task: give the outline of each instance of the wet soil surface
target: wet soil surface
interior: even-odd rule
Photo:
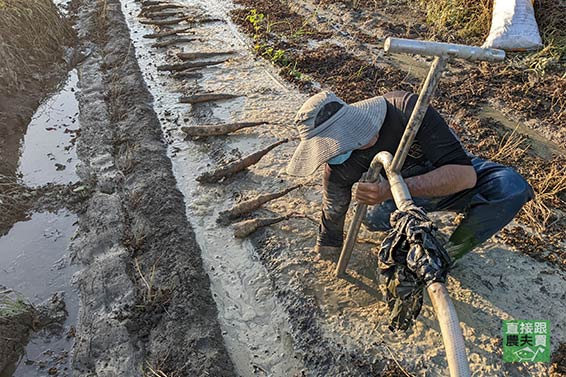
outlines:
[[[33,213],[29,220],[16,223],[7,235],[0,239],[0,264],[2,268],[0,284],[16,292],[37,308],[32,310],[32,318],[28,324],[29,330],[38,331],[31,336],[23,357],[19,362],[13,373],[14,376],[42,376],[48,373],[63,376],[70,375],[70,354],[73,342],[73,335],[78,313],[78,295],[71,285],[72,277],[77,268],[70,265],[68,245],[75,230],[76,216],[62,210],[56,213],[42,212]],[[53,306],[56,311],[62,314],[42,315],[43,308]],[[26,337],[19,342],[24,345],[29,341]]]
[[[25,67],[11,67],[4,65],[5,72],[13,72],[18,84],[12,87],[3,80],[0,97],[0,227],[0,294],[2,301],[0,354],[0,375],[5,376],[43,376],[47,374],[70,375],[70,354],[73,343],[72,335],[78,312],[78,298],[71,284],[74,269],[71,265],[67,246],[75,229],[76,216],[72,213],[80,210],[82,199],[74,168],[76,161],[73,142],[78,133],[76,101],[73,93],[76,89],[76,71],[67,78],[70,60],[64,60],[74,54],[72,33],[69,25],[59,20],[58,27],[65,27],[64,39],[58,40],[55,31],[48,46],[42,45],[40,51],[27,46]],[[9,315],[14,299],[17,304],[14,316]],[[30,35],[23,33],[17,36],[23,41]]]
[[[207,270],[212,280],[222,328],[234,326],[238,329],[223,334],[237,371],[244,375],[257,374],[280,375],[281,365],[290,365],[285,356],[261,363],[252,352],[259,346],[251,338],[239,337],[255,344],[248,351],[233,337],[251,333],[241,327],[242,315],[234,316],[226,302],[253,304],[242,295],[237,299],[215,289],[229,289],[232,275],[237,286],[243,274],[226,266],[238,262],[246,254],[223,252],[238,246],[227,240],[231,230],[216,224],[217,213],[259,193],[278,190],[303,182],[305,187],[269,204],[250,217],[266,217],[295,213],[303,215],[255,233],[250,237],[254,249],[246,249],[263,267],[271,285],[266,294],[274,293],[277,310],[273,318],[280,323],[277,327],[290,335],[293,348],[306,375],[404,375],[402,368],[414,374],[437,375],[446,373],[446,363],[439,331],[429,303],[416,325],[408,334],[392,334],[387,328],[385,307],[379,285],[372,246],[380,238],[366,232],[350,266],[350,276],[343,280],[333,278],[334,263],[320,258],[312,252],[317,226],[309,219],[317,217],[320,204],[320,177],[292,180],[282,172],[296,144],[296,132],[290,124],[294,113],[310,92],[328,84],[350,100],[357,100],[363,94],[352,81],[374,94],[395,88],[399,81],[407,88],[414,88],[426,72],[426,62],[383,63],[381,56],[369,65],[359,51],[378,51],[379,47],[357,42],[346,45],[348,38],[331,27],[312,38],[313,22],[305,22],[298,12],[282,8],[281,3],[255,3],[256,13],[260,12],[259,5],[264,4],[265,12],[284,15],[289,23],[272,17],[269,30],[303,29],[293,37],[258,40],[255,28],[240,20],[234,19],[252,32],[251,38],[242,38],[227,18],[231,3],[184,2],[192,13],[204,18],[219,18],[225,21],[191,25],[187,34],[196,36],[199,41],[177,42],[165,48],[154,47],[136,34],[162,32],[167,28],[144,26],[141,30],[133,26],[142,19],[145,25],[149,19],[142,14],[136,21],[137,7],[126,9],[134,19],[130,24],[136,49],[144,71],[144,76],[156,100],[155,104],[167,139],[176,177],[187,202],[187,212],[198,231]],[[550,317],[556,308],[544,308],[535,302],[551,302],[561,306],[565,276],[556,266],[537,262],[492,240],[465,261],[465,266],[455,271],[449,285],[462,321],[473,371],[486,375],[544,375],[549,369],[543,365],[506,365],[501,362],[500,327],[502,318]],[[201,174],[286,137],[293,141],[279,147],[248,170],[214,184],[197,184],[193,180]],[[180,63],[177,52],[194,53],[237,50],[223,63],[191,71],[192,77],[184,79],[174,74],[150,68],[155,65]],[[271,124],[239,131],[233,135],[186,140],[180,128],[186,126],[263,120]],[[283,75],[302,89],[281,81],[273,74],[277,69],[265,61],[252,59],[256,50],[276,64],[282,56],[275,51],[297,45],[314,47],[301,51],[312,59],[297,57],[297,64],[284,70]],[[197,93],[219,93],[238,94],[237,98],[192,105],[177,104],[179,96]],[[556,319],[557,327],[553,339],[554,349],[563,337],[563,317]],[[451,213],[436,218],[444,231],[454,226]],[[336,40],[347,46],[362,46],[345,54],[335,47]],[[523,287],[533,280],[536,293],[525,295]],[[273,347],[280,347],[288,338],[280,336],[273,341]],[[383,79],[384,72],[390,74],[397,82]],[[279,322],[280,309],[286,314],[286,321]],[[330,56],[331,64],[324,64],[324,56]],[[234,15],[251,15],[236,9]],[[268,40],[282,43],[268,45]],[[321,64],[310,64],[315,58]],[[403,67],[411,67],[409,74]]]
[[[563,252],[566,204],[563,183],[558,177],[562,175],[566,151],[563,147],[566,135],[564,131],[566,81],[558,64],[543,75],[514,67],[512,54],[507,64],[472,64],[460,61],[452,61],[436,93],[433,103],[445,116],[471,153],[513,166],[531,182],[541,202],[536,204],[550,209],[533,217],[523,212],[520,217],[523,224],[541,223],[543,227],[532,233],[516,227],[507,232],[503,241],[541,259],[548,260],[564,268],[566,264],[566,256]],[[279,66],[282,77],[313,93],[323,87],[331,89],[347,101],[356,101],[397,89],[417,92],[427,71],[430,59],[396,55],[384,56],[381,47],[385,37],[430,38],[434,31],[427,27],[425,13],[405,2],[383,3],[383,7],[374,2],[361,4],[346,1],[337,3],[302,1],[291,2],[238,0],[242,7],[231,12],[234,20],[253,40],[255,52]],[[511,131],[523,140],[506,153],[498,153],[506,141],[510,141]],[[550,200],[546,200],[546,191],[553,190],[541,183],[541,177],[550,177],[549,186],[559,187]],[[270,47],[284,51],[284,58],[275,59]],[[545,4],[547,12],[559,12],[560,5]],[[533,247],[523,248],[525,239]],[[253,14],[263,14],[261,20]]]
[[[330,88],[350,102],[395,89],[417,90],[430,64],[424,59],[382,55],[381,45],[385,36],[425,37],[429,31],[418,10],[395,1],[379,8],[347,2],[275,1],[242,0],[238,7],[228,1],[182,0],[173,8],[155,10],[156,2],[131,0],[75,1],[69,8],[85,58],[69,78],[78,85],[78,117],[70,99],[63,100],[66,115],[51,124],[51,117],[30,126],[24,147],[55,134],[50,150],[30,149],[46,167],[35,170],[36,163],[12,164],[28,181],[12,186],[37,212],[20,211],[29,221],[16,224],[2,241],[21,246],[27,227],[33,228],[52,253],[66,257],[61,261],[42,260],[27,252],[11,254],[9,267],[34,270],[24,266],[30,255],[36,265],[53,266],[36,274],[53,283],[40,290],[14,272],[16,280],[7,282],[37,299],[56,289],[74,270],[68,266],[69,258],[76,264],[74,283],[79,292],[79,302],[68,292],[64,297],[68,314],[58,341],[47,347],[41,334],[33,338],[20,376],[54,372],[60,375],[275,376],[432,376],[448,374],[440,331],[428,298],[415,326],[405,334],[390,332],[374,254],[382,236],[362,230],[346,279],[334,278],[335,261],[320,258],[313,251],[320,205],[320,172],[311,178],[291,179],[283,171],[299,139],[290,119],[303,101],[319,88]],[[542,203],[553,208],[544,230],[533,231],[525,214],[468,257],[453,272],[447,285],[461,320],[471,368],[476,375],[543,376],[563,370],[566,317],[563,198],[555,195]],[[496,157],[507,124],[538,130],[550,114],[560,121],[560,97],[527,110],[527,102],[515,101],[514,90],[532,79],[504,70],[455,62],[443,81],[435,101],[472,152]],[[551,364],[502,364],[501,319],[551,319],[553,359]],[[245,219],[290,215],[288,220],[257,231],[244,241],[233,238],[233,227],[217,224],[218,213],[256,195],[280,190],[297,184],[303,187],[268,203]],[[499,160],[517,166],[533,183],[564,168],[563,147],[546,141],[539,133],[529,141],[529,152],[513,152]],[[196,183],[195,177],[286,138],[290,139],[247,169],[215,184]],[[187,140],[180,127],[244,121],[269,121],[263,125],[224,136]],[[194,104],[178,103],[181,95],[231,93],[235,98]],[[536,100],[555,92],[564,82],[557,81],[528,91]],[[433,216],[443,233],[454,227],[453,213]],[[186,62],[199,63],[179,74],[164,69],[162,65]],[[182,41],[172,36],[148,38],[148,34],[168,32],[182,27]],[[221,56],[181,59],[177,54],[222,52]],[[493,77],[517,88],[502,94],[500,84],[491,85]],[[562,131],[550,130],[544,134],[561,144]],[[76,139],[78,163],[67,146]],[[77,213],[78,219],[64,211],[56,211],[63,206]],[[65,245],[75,228],[69,256]],[[189,18],[158,27],[182,15]],[[71,358],[65,354],[74,340]],[[65,176],[76,169],[78,176]]]
[[[233,375],[232,363],[225,350],[217,319],[217,310],[210,291],[210,282],[202,266],[200,251],[186,217],[182,194],[177,190],[157,117],[152,108],[152,99],[141,76],[119,1],[77,2],[77,27],[80,43],[91,52],[79,67],[80,87],[79,101],[81,132],[76,151],[82,163],[77,169],[81,181],[93,190],[84,214],[79,219],[79,234],[72,246],[75,258],[82,267],[77,279],[81,302],[74,353],[73,366],[75,373],[81,375],[130,375],[134,373],[164,373],[168,375],[205,375],[224,376]]]

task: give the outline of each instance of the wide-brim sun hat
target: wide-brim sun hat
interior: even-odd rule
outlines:
[[[287,174],[295,176],[306,176],[312,174],[323,164],[334,157],[361,147],[367,144],[379,132],[386,114],[387,108],[385,99],[381,96],[376,97],[350,104],[346,103],[330,91],[324,91],[311,97],[302,105],[295,118],[295,123],[299,131],[301,140],[292,157],[287,167]],[[327,120],[315,127],[315,120],[321,109],[332,102],[338,102],[342,107]]]

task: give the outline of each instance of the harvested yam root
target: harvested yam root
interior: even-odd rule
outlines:
[[[185,21],[190,24],[198,24],[218,22],[224,22],[224,20],[216,18],[195,18],[191,16],[187,15],[185,16],[176,18],[155,20],[151,19],[145,20],[140,20],[140,23],[144,24],[160,26],[174,25]]]
[[[200,73],[191,69],[188,70],[174,73],[172,76],[177,79],[199,79],[203,77],[202,73]]]
[[[143,15],[145,18],[155,20],[159,19],[161,20],[166,19],[172,17],[182,17],[186,16],[183,9],[179,9],[175,11],[148,12],[144,13]]]
[[[189,60],[204,59],[219,56],[232,54],[235,52],[233,51],[228,51],[224,52],[190,52],[192,53],[181,52],[177,54],[177,57],[181,59],[182,60]]]
[[[195,24],[213,23],[216,22],[225,22],[225,20],[217,18],[202,18],[198,19],[194,18],[187,22],[189,22]]]
[[[230,94],[224,93],[206,93],[204,94],[199,94],[188,96],[183,96],[179,98],[179,103],[185,103],[194,104],[215,101],[226,100],[236,98],[241,96],[239,95]]]
[[[212,172],[205,172],[196,178],[197,181],[203,183],[215,183],[219,181],[223,178],[229,177],[260,161],[263,156],[276,147],[284,143],[288,142],[288,138],[277,142],[271,145],[266,148],[227,165]]]
[[[147,1],[142,1],[142,7],[158,6],[159,5],[163,4],[162,1],[156,0],[145,0]]]
[[[161,11],[168,9],[174,9],[185,8],[186,6],[181,4],[171,3],[161,3],[157,4],[148,6],[144,6],[140,14],[141,15],[148,13],[153,13]]]
[[[238,218],[245,214],[257,209],[266,203],[272,200],[279,198],[296,189],[302,186],[301,185],[297,185],[281,191],[257,196],[255,198],[241,202],[236,205],[230,209],[226,211],[221,212],[216,222],[222,225],[226,225],[230,223],[229,222]]]
[[[233,224],[234,233],[234,237],[239,238],[244,238],[248,236],[260,228],[274,224],[290,218],[290,214],[285,216],[283,216],[272,218],[258,218],[254,219],[246,220]]]
[[[172,38],[167,40],[156,42],[152,44],[152,47],[157,48],[161,48],[176,44],[183,43],[191,42],[199,39],[198,38],[184,37],[175,37],[177,38]]]
[[[182,17],[170,19],[160,20],[140,20],[140,23],[145,24],[160,26],[173,25],[178,24],[184,21],[190,20],[192,18],[189,16],[186,16]]]
[[[160,38],[183,33],[187,33],[194,34],[194,31],[191,31],[192,27],[185,27],[181,28],[178,28],[150,34],[147,34],[142,37],[152,39]]]
[[[214,136],[225,135],[232,132],[245,128],[254,127],[260,125],[266,124],[268,122],[241,122],[239,123],[231,123],[215,125],[194,126],[188,127],[181,127],[181,129],[187,136],[187,138],[194,137],[199,137]]]
[[[203,62],[188,62],[162,65],[157,67],[157,71],[181,71],[192,68],[196,68],[217,65],[224,63],[226,60],[221,61]]]

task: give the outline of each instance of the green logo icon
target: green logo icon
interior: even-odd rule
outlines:
[[[550,362],[550,321],[534,320],[503,320],[503,362]]]

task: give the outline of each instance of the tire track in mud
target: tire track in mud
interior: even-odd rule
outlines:
[[[152,99],[143,81],[129,37],[128,29],[118,0],[95,1],[76,1],[72,8],[77,10],[77,27],[81,44],[89,55],[79,68],[81,89],[79,100],[82,134],[78,144],[79,177],[94,190],[85,213],[80,216],[78,237],[73,243],[74,256],[83,265],[77,280],[80,291],[81,304],[73,364],[75,374],[109,376],[143,374],[152,370],[168,374],[230,376],[234,374],[232,364],[226,353],[217,320],[217,311],[209,289],[209,280],[203,269],[199,249],[185,215],[183,197],[177,189],[157,118],[151,105]]]

